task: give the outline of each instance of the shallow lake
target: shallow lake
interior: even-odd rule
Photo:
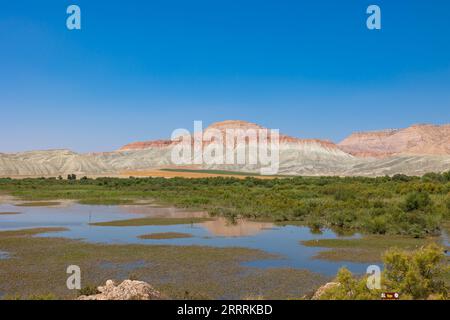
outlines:
[[[93,226],[89,223],[148,217],[200,217],[206,215],[201,212],[195,212],[172,208],[162,208],[143,205],[117,206],[95,206],[75,204],[69,204],[53,207],[19,207],[12,204],[1,204],[0,212],[20,212],[20,214],[8,215],[0,215],[0,231],[42,227],[66,227],[67,231],[38,235],[48,237],[61,237],[99,243],[120,244],[128,243],[154,245],[197,245],[219,247],[241,247],[257,249],[280,256],[276,259],[253,261],[245,265],[262,268],[289,267],[305,269],[331,276],[335,274],[340,267],[344,265],[357,274],[365,272],[368,264],[345,262],[331,262],[312,258],[320,251],[325,249],[302,246],[301,241],[316,239],[330,239],[339,237],[333,232],[327,229],[320,234],[311,233],[308,227],[290,226],[276,226],[271,223],[257,222],[241,220],[234,224],[229,223],[226,219],[220,218],[201,223],[190,224],[154,226]],[[166,232],[187,233],[193,237],[172,239],[142,239],[137,236],[152,233],[164,233]],[[8,258],[5,252],[4,258]]]
[[[9,257],[9,253],[8,253],[4,251],[0,251],[0,260],[3,259],[8,259]]]

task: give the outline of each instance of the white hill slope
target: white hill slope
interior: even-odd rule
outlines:
[[[378,176],[398,174],[421,175],[428,172],[440,172],[450,170],[450,155],[443,152],[444,148],[440,148],[438,154],[417,152],[415,147],[415,154],[395,152],[391,154],[383,150],[383,158],[377,152],[377,157],[370,156],[366,146],[363,155],[347,153],[343,150],[363,150],[357,144],[359,140],[365,141],[359,136],[356,142],[352,140],[351,149],[346,142],[344,148],[327,141],[315,140],[306,140],[280,135],[280,163],[279,174],[317,176],[322,175],[359,176]],[[152,141],[146,142],[133,143],[113,152],[80,154],[67,150],[34,151],[11,154],[0,153],[0,176],[9,176],[13,177],[26,176],[55,176],[68,174],[106,176],[119,174],[125,171],[147,170],[155,168],[174,167],[171,158],[172,149],[176,143],[169,141]],[[253,172],[259,172],[259,165],[208,165],[200,168]],[[226,121],[214,124],[208,128],[223,130],[227,128],[262,128],[254,124],[242,121]],[[396,150],[401,150],[396,143]],[[390,135],[390,143],[394,144]]]

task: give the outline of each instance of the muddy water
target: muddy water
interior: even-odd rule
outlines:
[[[243,247],[263,250],[269,253],[276,254],[279,258],[268,260],[254,261],[246,265],[262,268],[287,267],[306,269],[328,275],[334,275],[339,268],[344,265],[354,272],[360,273],[365,272],[367,264],[332,262],[312,259],[319,251],[324,249],[308,247],[301,245],[301,241],[315,239],[331,239],[339,237],[331,231],[327,230],[321,234],[312,234],[308,228],[295,226],[276,226],[270,223],[257,222],[241,220],[231,223],[225,219],[219,218],[202,223],[192,224],[160,226],[142,226],[120,227],[92,226],[90,223],[145,217],[201,217],[206,215],[202,212],[195,212],[171,208],[160,208],[149,206],[95,206],[72,204],[54,207],[17,207],[12,204],[0,204],[0,212],[9,212],[20,211],[21,214],[0,216],[0,231],[41,227],[66,227],[67,231],[39,235],[47,237],[61,237],[73,239],[83,239],[84,241],[114,244],[122,244],[126,243],[156,245],[200,245],[218,247]],[[150,233],[164,233],[167,232],[187,233],[193,236],[189,238],[167,239],[141,239],[137,236]]]

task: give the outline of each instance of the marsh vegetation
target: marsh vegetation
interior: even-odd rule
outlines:
[[[166,205],[209,213],[209,216],[175,217],[137,217],[130,219],[103,220],[90,223],[92,227],[101,229],[109,227],[138,228],[177,227],[172,230],[154,231],[139,231],[133,239],[149,241],[145,244],[99,244],[59,238],[35,237],[41,233],[64,232],[63,228],[17,230],[0,232],[0,249],[11,254],[8,258],[0,260],[0,279],[9,279],[0,283],[0,291],[9,295],[3,298],[29,297],[42,298],[73,298],[73,293],[66,290],[64,266],[69,262],[90,271],[86,274],[85,285],[92,288],[110,278],[123,279],[132,277],[149,282],[162,292],[173,298],[240,298],[257,295],[266,298],[300,298],[311,293],[320,285],[329,280],[328,276],[302,269],[283,267],[259,268],[250,262],[277,259],[274,255],[253,248],[194,246],[189,245],[175,246],[148,243],[163,241],[211,241],[206,237],[192,236],[179,226],[212,223],[219,217],[232,223],[241,219],[258,223],[295,228],[307,225],[315,234],[330,229],[342,235],[360,235],[352,238],[314,238],[304,241],[294,240],[298,246],[321,248],[313,258],[332,263],[379,263],[385,251],[403,250],[392,263],[416,263],[420,258],[413,258],[410,252],[422,252],[423,248],[437,243],[445,247],[442,235],[450,230],[450,173],[414,177],[402,176],[373,178],[295,177],[270,179],[222,177],[194,179],[174,178],[120,178],[44,179],[0,179],[0,192],[20,199],[24,210],[41,210],[35,205],[54,207],[64,200],[73,200],[83,204],[106,205]],[[438,298],[445,298],[450,276],[440,269],[432,279],[440,278],[435,286],[408,293],[408,297],[415,298],[436,293]],[[361,276],[352,276],[348,270],[342,270],[337,277],[343,284],[343,288],[361,289]],[[439,265],[448,264],[448,257],[432,253],[444,249],[435,247],[420,257],[439,257]],[[339,299],[343,291],[336,290],[332,296]],[[358,298],[365,296],[368,292],[362,291]]]
[[[0,292],[4,293],[3,299],[57,298],[73,299],[80,293],[66,288],[67,275],[66,270],[68,265],[78,265],[83,272],[82,286],[94,288],[109,279],[138,279],[150,283],[158,290],[175,299],[200,299],[241,298],[255,294],[270,298],[286,299],[300,297],[311,292],[329,278],[309,271],[289,268],[261,269],[243,266],[242,262],[273,258],[273,256],[259,250],[243,248],[217,248],[201,246],[136,245],[132,244],[98,244],[59,238],[35,237],[41,233],[58,232],[65,229],[59,228],[38,228],[32,229],[0,232],[0,248],[13,253],[11,259],[0,259]]]
[[[171,239],[188,238],[192,237],[192,235],[187,233],[173,232],[166,232],[162,233],[154,233],[146,234],[138,236],[141,239],[156,239],[154,240],[161,239]]]
[[[127,204],[145,200],[186,208],[190,208],[207,211],[213,216],[222,216],[230,219],[243,218],[287,224],[307,225],[315,229],[327,228],[356,231],[371,234],[407,235],[415,237],[438,236],[450,219],[450,172],[441,174],[428,174],[422,177],[410,177],[402,175],[374,178],[352,177],[306,177],[263,179],[248,177],[241,179],[224,177],[193,179],[177,178],[132,178],[127,179],[107,178],[69,180],[47,179],[0,179],[0,190],[29,201],[55,201],[59,199],[73,199],[85,204]]]

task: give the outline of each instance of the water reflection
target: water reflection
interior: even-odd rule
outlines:
[[[119,207],[123,212],[134,214],[139,214],[151,217],[158,218],[179,218],[202,217],[206,217],[208,216],[207,212],[200,211],[196,211],[181,209],[170,207],[143,206],[137,205],[123,205]]]
[[[211,234],[215,236],[230,237],[236,237],[253,236],[264,231],[272,229],[275,226],[271,223],[257,222],[238,219],[232,222],[224,218],[218,218],[211,221],[206,222],[201,224],[202,227],[207,229]]]
[[[308,247],[301,245],[301,241],[316,239],[330,239],[338,237],[335,233],[329,230],[325,230],[320,234],[311,233],[310,228],[295,226],[275,226],[271,223],[238,220],[232,223],[223,218],[219,218],[202,223],[181,225],[117,227],[92,226],[88,223],[146,217],[194,217],[205,216],[204,212],[189,211],[172,208],[162,208],[136,205],[132,206],[94,206],[74,204],[63,207],[21,207],[23,214],[11,216],[0,216],[0,230],[6,230],[41,227],[66,227],[67,231],[45,234],[39,236],[56,237],[64,237],[74,239],[83,239],[90,242],[117,244],[122,243],[169,245],[196,245],[220,247],[243,247],[262,250],[278,256],[274,259],[254,261],[246,264],[250,266],[263,268],[280,267],[304,268],[328,275],[334,275],[338,269],[342,266],[342,262],[332,262],[312,259],[322,248]],[[137,236],[152,233],[163,233],[165,232],[190,233],[192,238],[164,239],[141,239]],[[367,265],[355,263],[346,263],[347,267],[354,272],[361,273],[365,271]],[[0,211],[13,211],[18,208],[10,204],[4,204],[0,206]]]

